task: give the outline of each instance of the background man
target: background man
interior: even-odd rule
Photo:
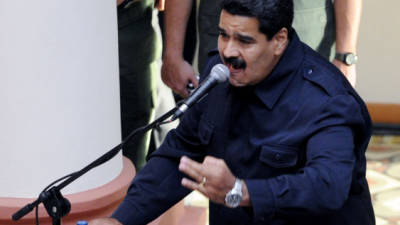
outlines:
[[[157,61],[161,56],[161,39],[157,34],[155,28],[152,23],[153,15],[154,0],[117,0],[118,8],[118,33],[119,55],[120,85],[121,118],[122,132],[122,138],[126,138],[131,132],[139,127],[146,125],[154,118],[157,90],[157,81],[159,73],[159,66]],[[149,145],[151,132],[149,132],[143,135],[135,137],[123,147],[123,154],[127,157],[134,163],[136,170],[140,170],[144,166],[147,152]]]
[[[359,27],[361,18],[362,0],[297,0],[293,2],[295,15],[293,25],[296,30],[301,40],[325,57],[334,63],[345,75],[354,87],[356,80],[356,61],[352,61],[349,65],[344,62],[344,54],[351,53],[348,57],[356,54]],[[194,70],[189,63],[183,59],[183,50],[185,38],[185,32],[193,0],[167,0],[165,11],[165,49],[163,57],[162,76],[164,82],[177,93],[185,97],[189,95],[185,87],[189,81],[193,83],[197,86],[197,81]],[[200,0],[199,13],[198,17],[199,39],[198,70],[202,73],[208,56],[207,53],[217,47],[218,27],[220,8],[218,4],[221,0]],[[338,59],[334,59],[335,53],[340,53]]]
[[[170,132],[162,146],[153,154],[144,169],[135,177],[126,197],[111,218],[93,221],[90,225],[105,224],[147,224],[186,195],[192,190],[198,190],[210,199],[210,224],[258,224],[337,225],[341,224],[364,225],[374,224],[374,216],[365,175],[366,166],[365,153],[371,133],[371,122],[364,103],[338,69],[300,41],[296,33],[291,26],[293,18],[293,0],[222,0],[222,10],[219,25],[218,52],[214,52],[205,69],[207,75],[216,64],[225,63],[230,73],[229,82],[219,84],[199,103],[187,111],[177,129]]]

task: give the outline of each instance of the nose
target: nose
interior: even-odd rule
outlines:
[[[229,58],[232,57],[237,57],[239,56],[239,52],[237,47],[235,43],[232,41],[228,41],[226,44],[225,48],[223,49],[223,53],[225,57]]]

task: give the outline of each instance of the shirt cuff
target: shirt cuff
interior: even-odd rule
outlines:
[[[143,221],[139,221],[139,220],[145,218],[139,212],[133,205],[127,203],[126,200],[123,200],[123,201],[120,205],[117,210],[115,210],[111,216],[111,218],[113,218],[117,220],[122,224],[126,225],[130,225],[134,223],[139,223],[137,224],[144,223],[142,224],[146,223]]]

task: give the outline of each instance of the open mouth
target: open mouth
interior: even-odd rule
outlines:
[[[235,74],[240,72],[244,70],[244,68],[235,68],[234,65],[230,64],[227,64],[227,66],[231,74]]]

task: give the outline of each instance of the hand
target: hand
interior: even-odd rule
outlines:
[[[119,221],[113,218],[98,218],[100,219],[95,219],[88,222],[89,225],[122,225]]]
[[[212,201],[216,203],[224,204],[225,200],[225,195],[233,188],[235,181],[235,177],[227,166],[224,160],[208,156],[204,159],[203,163],[199,163],[190,159],[189,157],[184,156],[180,159],[179,170],[194,179],[192,180],[183,177],[181,182],[183,186],[189,189],[193,190],[197,190],[202,193]]]
[[[347,65],[344,63],[336,59],[334,59],[332,63],[343,73],[353,87],[355,87],[356,83],[356,65]]]
[[[155,3],[155,8],[159,10],[160,11],[164,11],[165,7],[165,0],[156,0]]]
[[[198,85],[198,81],[196,77],[193,69],[191,65],[187,62],[182,59],[179,59],[171,57],[164,57],[162,66],[161,70],[161,74],[163,82],[168,86],[176,93],[185,98],[189,96],[189,91],[185,88],[190,81],[196,89]]]

